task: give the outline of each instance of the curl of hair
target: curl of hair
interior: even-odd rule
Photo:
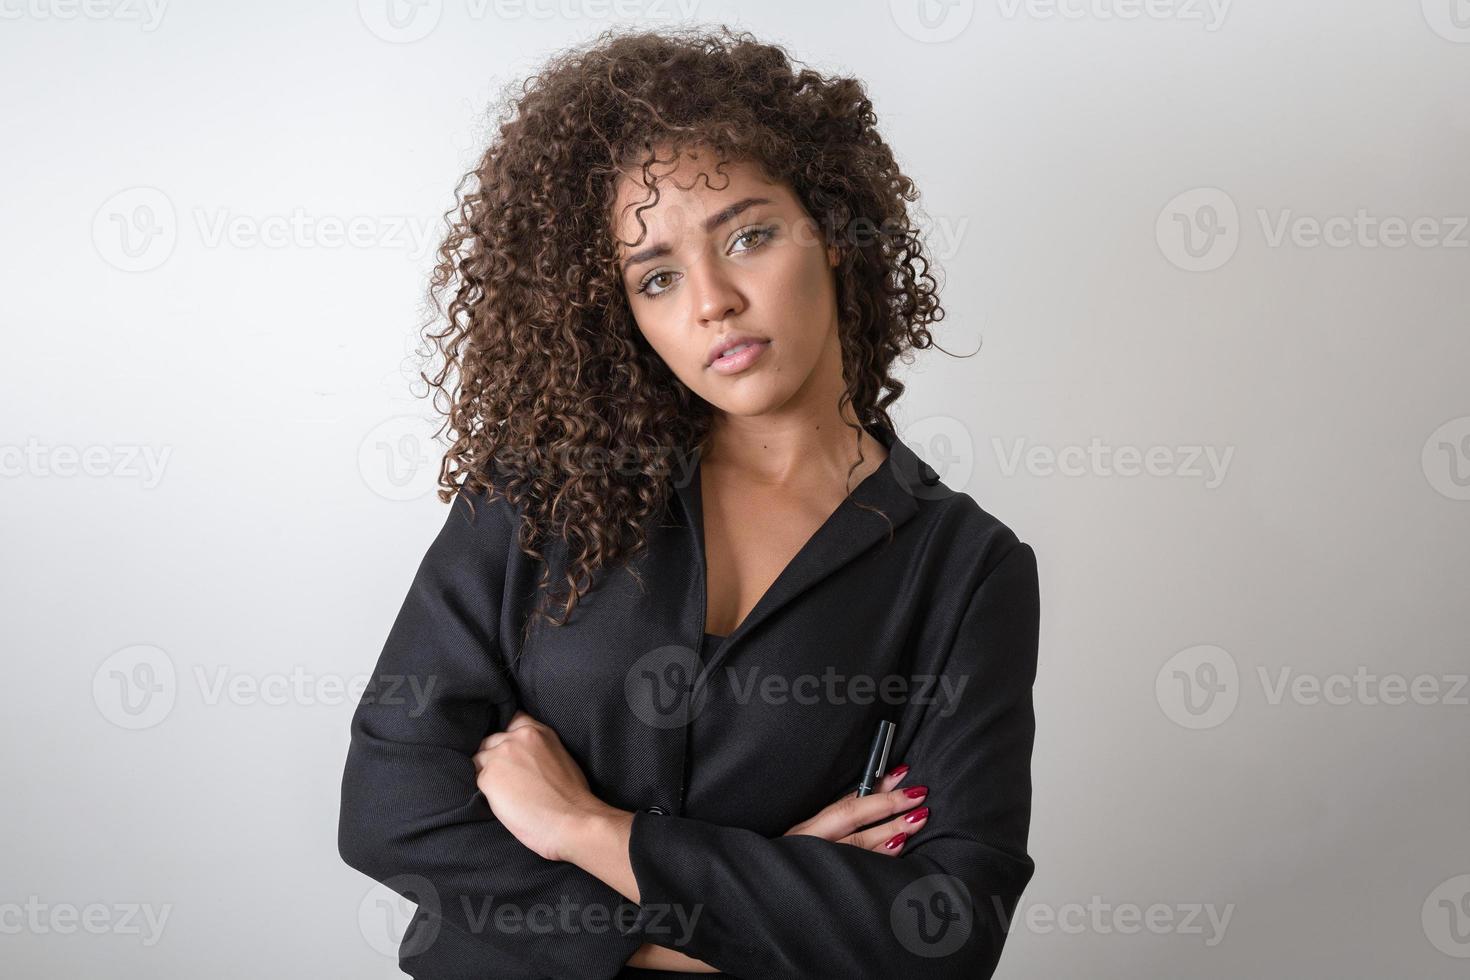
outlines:
[[[431,320],[422,329],[431,371],[420,371],[449,435],[438,482],[441,501],[461,492],[505,495],[521,513],[518,546],[543,565],[538,589],[550,595],[551,565],[542,549],[550,541],[566,547],[562,619],[535,611],[557,626],[566,621],[601,569],[626,561],[644,548],[650,524],[665,514],[675,460],[704,450],[711,409],[672,373],[638,331],[620,276],[612,210],[620,175],[640,168],[643,187],[658,200],[652,167],[697,144],[713,149],[721,160],[753,160],[773,180],[786,182],[841,256],[835,272],[845,391],[840,399],[862,423],[893,428],[886,409],[905,389],[889,372],[895,360],[912,361],[912,350],[936,346],[926,326],[943,318],[931,265],[907,206],[919,196],[877,130],[874,109],[860,81],[799,67],[784,49],[727,27],[605,31],[585,45],[565,50],[492,107],[499,133],[458,185],[428,287]]]

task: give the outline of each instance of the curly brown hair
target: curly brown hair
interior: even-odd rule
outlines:
[[[672,458],[698,456],[710,431],[711,408],[674,375],[637,329],[621,279],[612,210],[619,176],[641,167],[642,184],[658,200],[652,165],[698,143],[722,159],[754,160],[771,180],[787,183],[841,256],[835,271],[845,391],[841,399],[863,424],[893,428],[886,409],[906,387],[888,373],[895,360],[912,363],[911,350],[936,346],[926,326],[944,317],[930,263],[907,207],[919,194],[877,131],[874,109],[860,81],[797,68],[782,47],[721,27],[604,32],[583,46],[564,51],[494,105],[499,134],[458,186],[428,290],[433,317],[423,330],[436,373],[420,372],[453,439],[441,463],[438,496],[447,503],[459,492],[504,495],[523,515],[518,545],[539,562],[547,538],[566,541],[564,617],[551,623],[564,624],[601,569],[626,560],[645,547],[649,522],[665,512]],[[550,590],[550,564],[545,564],[539,587]]]

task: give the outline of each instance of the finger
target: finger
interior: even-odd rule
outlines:
[[[896,766],[884,775],[869,798],[889,792],[896,788],[909,774],[909,768],[905,763]],[[835,800],[810,820],[796,825],[788,833],[816,834],[813,827],[818,825],[818,818],[822,817],[828,808],[833,807],[851,800],[859,799],[856,788]],[[837,825],[825,820],[820,825],[833,829]],[[836,836],[827,836],[825,833],[821,835],[830,840],[835,840]],[[844,830],[838,836],[849,832]]]
[[[480,748],[471,756],[477,776],[489,763],[494,747],[510,737],[505,733],[499,732],[487,737],[481,744]]]
[[[482,752],[488,750],[505,741],[510,737],[508,732],[493,732],[480,742],[479,750]]]
[[[896,789],[863,797],[846,798],[831,805],[819,813],[804,830],[808,833],[812,833],[830,840],[843,839],[868,826],[919,806],[927,793],[927,787],[919,786],[902,790]],[[907,795],[915,791],[920,791],[914,796]]]
[[[896,856],[903,851],[914,836],[926,825],[930,815],[929,807],[920,807],[870,828],[858,831],[846,838],[842,842],[868,850]]]
[[[873,793],[879,793],[891,791],[901,783],[908,773],[908,766],[900,765],[891,770],[880,781]],[[840,799],[857,798],[855,788]]]
[[[512,731],[521,727],[532,726],[538,724],[535,718],[523,710],[517,710],[508,723],[505,731]]]

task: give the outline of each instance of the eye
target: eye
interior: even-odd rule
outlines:
[[[773,236],[775,232],[774,228],[767,226],[757,226],[741,230],[736,235],[732,241],[737,242],[748,240],[753,242],[749,247],[738,250],[745,252],[752,251],[762,245]]]
[[[753,251],[761,247],[775,235],[775,228],[768,226],[756,226],[739,231],[732,239],[732,243],[751,242],[746,247],[734,250],[741,253]],[[651,299],[656,298],[666,293],[672,288],[673,280],[668,281],[665,285],[654,288],[659,280],[665,277],[675,277],[677,274],[669,270],[657,270],[648,274],[639,282],[635,292]]]
[[[666,270],[651,272],[641,280],[636,290],[637,293],[646,295],[650,298],[658,298],[672,286],[671,282],[656,291],[650,291],[650,287],[658,280],[666,276],[674,276],[673,272]]]

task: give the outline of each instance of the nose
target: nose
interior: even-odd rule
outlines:
[[[687,285],[694,297],[695,312],[701,324],[722,322],[726,317],[742,312],[745,304],[743,294],[719,261],[706,260],[700,262],[689,271]]]

